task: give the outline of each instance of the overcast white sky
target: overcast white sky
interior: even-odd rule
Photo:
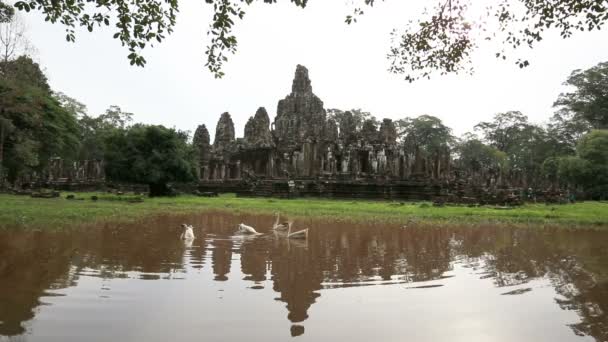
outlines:
[[[504,62],[493,58],[494,49],[483,49],[473,57],[477,72],[472,76],[439,76],[411,84],[387,72],[388,63],[385,57],[390,45],[390,30],[402,27],[406,21],[418,15],[425,1],[388,0],[368,10],[356,25],[346,26],[343,18],[353,10],[347,0],[312,0],[305,10],[286,3],[275,5],[259,4],[248,8],[245,20],[237,23],[238,51],[225,66],[225,79],[217,80],[204,68],[208,26],[212,9],[200,1],[180,1],[181,8],[175,32],[163,43],[145,51],[148,63],[145,68],[131,67],[126,57],[127,52],[112,36],[112,29],[79,33],[75,44],[66,42],[63,26],[45,23],[37,14],[25,16],[30,28],[29,35],[38,52],[38,58],[45,69],[53,89],[64,92],[87,105],[91,114],[101,114],[109,105],[117,105],[135,114],[135,121],[164,125],[192,131],[200,124],[205,123],[213,137],[216,122],[223,111],[230,112],[236,125],[237,135],[242,137],[244,124],[259,106],[265,106],[273,120],[278,100],[289,94],[296,64],[304,64],[309,70],[314,92],[325,102],[325,108],[361,108],[371,112],[380,119],[386,117],[394,119],[422,114],[430,114],[439,117],[458,134],[470,131],[477,122],[490,119],[495,113],[510,110],[521,110],[535,122],[546,122],[553,112],[552,103],[563,88],[562,84],[573,69],[590,67],[608,59],[608,31],[579,34],[565,41],[553,32],[527,56],[533,66],[520,70],[510,61]]]

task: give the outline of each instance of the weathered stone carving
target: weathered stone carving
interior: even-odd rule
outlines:
[[[323,103],[312,91],[311,82],[308,75],[308,71],[305,67],[298,65],[296,71],[292,87],[292,93],[278,103],[277,114],[274,123],[275,136],[280,147],[294,147],[308,139],[314,141],[319,140],[323,132],[323,128],[326,120],[326,112],[323,107]]]
[[[350,144],[354,143],[358,140],[357,133],[357,123],[353,114],[350,111],[346,111],[343,116],[339,123],[340,130],[339,135],[340,140],[345,144]]]
[[[235,140],[235,131],[234,124],[230,115],[227,111],[221,115],[221,116],[216,127],[216,131],[214,143],[213,147],[218,154],[226,150],[230,150]]]
[[[197,170],[199,179],[207,180],[209,177],[209,161],[211,157],[211,149],[209,132],[204,124],[198,126],[193,138],[193,144],[198,153],[197,152],[198,160],[198,168]]]
[[[207,161],[211,158],[210,150],[211,146],[210,145],[210,136],[208,130],[204,124],[198,126],[193,137],[193,144],[195,148],[199,152],[198,155],[199,161]]]
[[[333,118],[329,118],[327,121],[325,128],[324,140],[328,142],[330,142],[335,143],[338,139],[339,138],[338,131],[338,126],[336,122]]]
[[[397,131],[393,120],[385,119],[378,124],[373,118],[363,122],[349,111],[328,117],[322,101],[314,94],[307,68],[297,65],[290,95],[278,103],[276,116],[271,129],[269,116],[264,108],[259,108],[255,115],[245,124],[244,138],[235,140],[234,125],[228,113],[222,114],[217,126],[213,147],[197,142],[196,147],[208,152],[199,151],[199,155],[209,155],[208,162],[203,164],[200,177],[206,190],[219,191],[223,189],[235,189],[236,184],[249,184],[253,194],[263,196],[279,193],[285,194],[300,193],[318,193],[325,191],[336,196],[356,196],[357,191],[363,191],[362,197],[388,198],[394,196],[401,198],[430,198],[438,193],[440,187],[430,186],[428,180],[416,180],[412,184],[411,177],[416,171],[414,160],[413,156],[405,152],[403,146],[397,144]],[[199,136],[205,136],[202,127]]]
[[[379,129],[380,139],[381,143],[388,145],[392,145],[396,144],[397,138],[397,131],[395,125],[391,119],[385,118],[382,122]]]
[[[267,148],[273,145],[272,137],[270,129],[270,120],[265,108],[261,107],[256,112],[255,116],[250,118],[245,127],[244,136],[245,143],[251,147],[262,148],[266,147]]]
[[[37,174],[31,175],[31,181],[35,181],[37,177],[37,181],[51,184],[84,183],[100,183],[105,181],[105,174],[104,165],[102,160],[84,160],[73,162],[69,162],[57,157],[55,157],[50,159],[46,168],[41,178]]]

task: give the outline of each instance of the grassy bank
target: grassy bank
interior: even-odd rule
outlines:
[[[206,198],[191,196],[182,196],[174,198],[144,198],[143,202],[133,203],[134,196],[122,196],[102,194],[74,194],[79,200],[66,200],[67,193],[62,193],[60,198],[46,199],[0,194],[0,228],[20,227],[25,228],[46,228],[55,229],[77,225],[105,222],[124,222],[133,221],[143,217],[161,214],[183,214],[196,213],[208,210],[222,210],[239,213],[272,213],[276,211],[295,217],[307,217],[357,221],[381,221],[399,223],[415,222],[422,223],[455,224],[471,224],[494,223],[514,225],[554,225],[568,227],[585,227],[608,228],[608,203],[589,202],[565,205],[528,204],[522,207],[509,210],[490,207],[477,207],[473,208],[456,206],[434,207],[428,203],[407,203],[309,199],[286,200],[262,198],[249,199],[226,195],[215,198]],[[92,195],[97,195],[100,199],[96,201],[91,200]]]

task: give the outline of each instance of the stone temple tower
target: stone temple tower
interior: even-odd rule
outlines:
[[[292,148],[306,141],[318,141],[321,137],[326,120],[326,112],[323,107],[323,103],[313,92],[307,68],[299,64],[296,69],[295,75],[292,86],[292,92],[284,99],[279,101],[277,111],[277,115],[274,121],[274,133],[279,146],[288,147]]]

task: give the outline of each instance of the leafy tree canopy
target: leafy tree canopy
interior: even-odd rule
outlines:
[[[565,84],[574,88],[571,92],[561,94],[554,105],[561,108],[566,111],[571,112],[571,116],[587,120],[595,129],[604,129],[608,128],[608,62],[604,62],[586,70],[574,70],[565,83]]]
[[[111,135],[114,131],[127,128],[131,125],[133,113],[125,112],[118,106],[110,106],[105,113],[95,117],[88,115],[85,106],[77,101],[61,94],[62,103],[65,108],[72,111],[77,114],[80,133],[80,148],[78,154],[80,160],[103,160],[105,155],[105,142],[107,137]]]
[[[51,91],[46,75],[42,71],[38,63],[34,62],[29,56],[20,56],[15,59],[7,61],[0,61],[0,72],[6,79],[10,79],[14,83],[23,86],[31,86],[39,88],[47,93]]]
[[[444,125],[439,118],[429,115],[422,115],[415,118],[408,118],[397,121],[398,134],[401,139],[406,150],[413,153],[417,153],[422,152],[422,154],[427,156],[436,155],[448,152],[454,141],[450,128]]]
[[[576,114],[571,111],[562,108],[555,113],[547,127],[548,135],[558,155],[571,155],[575,154],[577,142],[582,138],[582,136],[591,131],[592,127],[588,121],[581,116]]]
[[[0,3],[0,23],[5,23],[9,22],[12,18],[14,14],[14,8],[9,5],[5,3],[1,2]]]
[[[557,175],[560,180],[566,181],[574,185],[583,185],[588,184],[589,177],[588,176],[589,167],[589,163],[585,160],[577,156],[566,156],[558,159],[558,166]]]
[[[509,111],[511,112],[500,113],[495,115],[493,121],[482,122],[475,126],[475,129],[481,132],[485,142],[501,151],[505,152],[509,160],[509,166],[511,174],[511,178],[517,184],[526,187],[536,182],[542,174],[542,163],[549,157],[554,156],[557,152],[556,146],[553,141],[549,138],[546,130],[542,127],[529,123],[527,116],[518,111]]]
[[[406,80],[412,81],[422,77],[428,77],[435,72],[442,74],[472,71],[470,56],[483,40],[493,40],[501,43],[502,48],[495,52],[496,57],[506,59],[509,52],[522,46],[531,47],[542,40],[547,30],[556,29],[564,39],[579,31],[600,30],[608,18],[608,0],[573,0],[555,1],[521,0],[478,1],[468,0],[434,0],[434,6],[427,9],[419,20],[410,20],[402,32],[396,30],[393,34],[393,45],[389,52],[390,70],[395,73],[404,75]],[[81,0],[65,1],[43,0],[19,0],[14,5],[19,9],[27,12],[35,10],[42,12],[46,20],[54,23],[58,22],[66,26],[66,40],[75,41],[75,26],[82,26],[91,31],[100,26],[115,26],[114,38],[118,39],[129,51],[128,57],[132,65],[143,66],[146,62],[142,54],[143,49],[153,44],[162,42],[173,30],[179,8],[177,0],[144,0],[135,2],[126,0]],[[237,39],[232,32],[236,22],[244,17],[246,6],[261,2],[273,5],[277,0],[205,0],[206,4],[213,7],[214,15],[207,34],[212,38],[206,50],[207,68],[217,77],[223,77],[222,67],[229,55],[235,53],[237,48]],[[381,0],[356,0],[354,12],[346,17],[346,24],[354,23],[364,12],[363,7],[372,6]],[[293,5],[303,8],[307,5],[308,0],[290,0]],[[522,68],[530,63],[526,58],[517,58],[516,63]],[[474,12],[484,12],[480,18],[472,17]]]
[[[353,109],[345,111],[338,109],[328,109],[327,112],[328,118],[334,119],[338,125],[346,124],[345,121],[352,121],[353,129],[355,131],[359,131],[362,129],[363,125],[366,120],[376,120],[370,112],[365,111],[361,109]]]
[[[606,168],[608,172],[608,130],[594,130],[582,138],[577,147],[578,156],[602,168]]]
[[[0,79],[0,178],[2,178],[2,168],[6,169],[9,181],[13,182],[22,174],[27,171],[42,171],[50,158],[60,156],[67,159],[75,157],[74,152],[79,143],[78,138],[78,129],[76,118],[69,112],[62,108],[60,103],[46,89],[30,84],[15,82],[10,79]]]
[[[106,139],[107,148],[105,157],[106,165],[106,174],[108,178],[115,181],[148,184],[150,188],[150,196],[166,195],[168,191],[167,183],[180,181],[185,182],[194,180],[195,171],[193,149],[187,144],[188,134],[161,126],[152,126],[137,124],[130,127],[113,131]]]
[[[483,122],[476,125],[475,129],[481,132],[488,143],[502,151],[508,152],[517,145],[519,144],[518,140],[522,134],[523,131],[529,128],[528,117],[519,111],[510,111],[503,113],[499,113],[494,116],[493,121]]]
[[[595,198],[604,199],[608,196],[608,130],[594,130],[583,137],[577,146],[577,156],[564,157],[559,159],[558,177],[572,184],[581,185]]]
[[[469,139],[471,140],[466,140],[457,145],[458,163],[460,167],[473,173],[484,173],[488,172],[493,173],[497,173],[507,168],[508,164],[508,159],[505,153],[491,146],[489,146],[476,139]]]

